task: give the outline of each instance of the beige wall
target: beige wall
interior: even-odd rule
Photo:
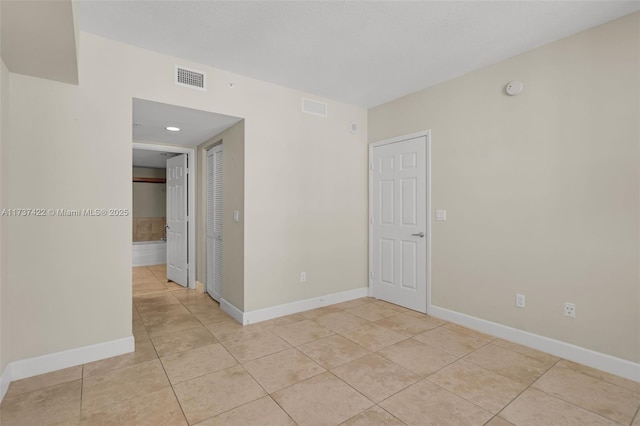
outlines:
[[[206,261],[206,191],[207,155],[206,150],[220,143],[223,143],[223,261],[224,259],[222,297],[242,311],[245,306],[244,281],[244,165],[244,121],[242,121],[197,147],[198,174],[197,178],[198,196],[197,205],[198,217],[197,250],[198,254],[197,271],[197,280],[206,285],[207,280]],[[240,222],[232,222],[234,209],[239,212]]]
[[[367,144],[365,134],[351,135],[347,125],[353,120],[366,127],[366,110],[328,100],[329,119],[301,114],[300,98],[314,96],[82,33],[80,37],[80,86],[75,86],[14,74],[10,76],[10,134],[3,153],[12,159],[5,172],[11,182],[8,191],[9,207],[76,208],[131,208],[132,190],[132,98],[140,98],[245,118],[245,240],[245,309],[253,309],[366,286],[367,253],[366,152]],[[4,329],[3,363],[116,339],[131,335],[131,217],[10,218],[11,234],[5,239],[11,248],[10,259],[2,265],[8,269],[2,297],[12,301],[3,316],[12,326]],[[175,63],[207,72],[208,92],[189,89],[172,84]],[[299,271],[308,272],[308,283],[299,284]]]
[[[9,73],[3,61],[0,58],[0,210],[6,206],[6,185],[7,181],[5,176],[6,156],[4,155],[5,147],[8,141],[8,123],[9,77]],[[8,252],[6,246],[6,227],[4,217],[0,217],[0,376],[3,372],[6,364],[6,357],[2,354],[5,347],[4,341],[6,338],[5,328],[7,323],[4,319],[7,311],[4,306],[9,302],[3,295],[4,291],[3,289],[6,282],[6,261]]]
[[[268,106],[273,117],[245,117],[246,132],[245,155],[245,312],[257,309],[367,286],[368,204],[367,187],[367,144],[364,132],[353,136],[348,129],[349,121],[356,121],[366,129],[366,116],[353,106],[329,103],[330,120],[298,113],[300,100],[295,96],[284,104]],[[254,133],[254,124],[268,129],[273,118],[284,124],[268,134]],[[307,273],[307,283],[298,282],[302,271]]]
[[[447,222],[432,222],[432,304],[636,362],[640,361],[639,182],[640,14],[636,13],[445,83],[369,110],[369,141],[374,141],[426,129],[432,129],[432,209],[448,209]],[[521,95],[509,98],[503,89],[510,80],[523,80],[525,88]],[[576,303],[577,318],[571,319],[562,316],[565,301]],[[515,308],[515,293],[526,294],[526,309]]]
[[[155,218],[166,217],[166,184],[142,182],[133,182],[132,193],[132,198],[133,202],[132,213],[134,218],[140,217]],[[139,167],[133,167],[133,177],[166,177],[166,169],[158,169]]]

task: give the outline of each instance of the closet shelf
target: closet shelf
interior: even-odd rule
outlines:
[[[133,177],[133,182],[137,182],[154,183],[166,183],[166,178],[160,178],[140,177]]]

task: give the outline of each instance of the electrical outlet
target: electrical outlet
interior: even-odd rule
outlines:
[[[306,282],[306,272],[301,272],[300,275],[300,282]]]
[[[565,302],[564,307],[564,314],[566,317],[575,318],[576,316],[576,307],[574,303]]]
[[[520,308],[525,308],[525,295],[521,294],[517,294],[516,297],[516,306]]]

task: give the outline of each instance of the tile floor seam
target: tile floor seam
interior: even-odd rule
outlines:
[[[189,421],[187,419],[186,414],[175,391],[174,385],[171,381],[169,377],[165,367],[157,352],[154,345],[154,350],[156,350],[156,355],[158,355],[158,359],[168,382],[172,392],[174,395],[179,406],[185,422],[189,425]]]
[[[79,408],[78,425],[82,425],[82,406],[84,387],[84,364],[82,364],[81,369],[81,376],[80,381],[81,379],[80,390],[80,399]]]
[[[504,374],[492,369],[481,365],[468,359],[466,359],[466,356],[459,359],[472,364],[478,367],[486,369],[500,376],[511,380],[522,384],[527,386],[527,388],[529,387],[542,376],[541,376],[537,378],[530,384],[526,384]]]
[[[434,382],[427,377],[423,379],[423,381],[427,381],[431,384],[436,386],[444,391],[457,397],[473,405],[477,408],[491,415],[493,415],[493,413],[487,409],[481,406],[465,397],[447,389],[440,385]]]
[[[249,370],[245,368],[243,364],[240,364],[247,372],[265,391],[270,397],[271,395],[296,385],[312,378],[330,371],[330,370],[320,365],[319,366],[325,370],[312,376],[306,378],[300,381],[287,385],[272,392],[268,392],[262,385],[258,380],[258,379],[253,376]],[[305,354],[300,352],[305,356],[315,362],[314,360],[309,357]],[[297,348],[291,348],[285,350],[296,349],[297,351]],[[246,362],[252,362],[256,360],[251,360]],[[279,353],[285,351],[280,351]],[[275,353],[270,355],[277,354]],[[267,355],[265,356],[271,356]],[[274,399],[276,398],[271,398]]]
[[[166,370],[161,358],[158,358],[168,379],[171,386],[182,384],[211,374],[220,372],[235,367],[240,366],[244,367],[241,363],[236,360],[236,364],[216,371],[211,371],[195,376],[189,378],[176,383],[172,383]]]
[[[533,383],[532,383],[528,385],[520,392],[506,404],[496,413],[494,417],[497,417],[510,405],[525,392],[530,389]],[[503,377],[507,377],[495,372],[494,373],[502,376]],[[485,367],[479,366],[477,366],[483,368]],[[514,381],[516,380],[512,379],[510,379]],[[488,370],[491,371],[493,370]]]
[[[495,415],[488,420],[488,421],[483,424],[483,426],[486,426],[490,424],[488,423],[491,423],[494,419],[498,418],[498,414],[495,414]],[[501,417],[500,419],[502,419]]]
[[[271,400],[290,418],[294,425],[298,426],[298,424],[293,418],[289,412],[285,409],[271,393],[268,394],[268,395]]]
[[[552,368],[557,366],[558,368],[570,370],[575,374],[579,374],[588,378],[598,381],[602,382],[615,387],[625,392],[630,393],[637,395],[640,402],[640,392],[636,392],[636,391],[617,384],[601,378],[594,377],[581,371],[574,370],[569,367],[567,367],[560,365],[556,365],[565,359],[560,358],[554,364],[554,365],[547,370],[545,372],[543,375],[546,375]],[[537,379],[532,385],[536,383],[542,376]]]
[[[423,379],[426,380],[430,383],[435,385],[456,396],[463,399],[468,402],[473,404],[484,411],[485,411],[495,416],[499,414],[494,415],[490,410],[483,407],[472,401],[466,397],[459,394],[442,386],[430,379],[430,377],[434,375],[433,374]],[[509,403],[502,407],[498,412],[498,413],[502,411],[506,406],[512,402],[514,401],[512,399]],[[525,391],[523,389],[523,391],[521,393]]]
[[[529,387],[535,390],[543,393],[549,396],[560,400],[570,404],[612,421],[615,423],[622,424],[615,420],[603,415],[593,411],[574,402],[569,401],[560,396],[551,394],[548,392],[538,387],[533,386],[539,381],[554,367],[563,359],[561,357],[539,377],[530,384]],[[574,373],[578,374],[583,375],[610,385],[616,386],[617,388],[622,389],[627,392],[637,393],[625,388],[608,382],[604,380],[595,378],[577,371]],[[636,414],[640,409],[640,402],[638,408]],[[633,423],[634,418],[632,416],[631,423]]]
[[[518,380],[508,376],[493,369],[482,365],[477,363],[472,360],[467,358],[477,351],[483,348],[488,345],[480,347],[473,351],[459,358],[458,360],[463,360],[470,363],[482,368],[486,369],[494,373],[511,380],[524,384]],[[561,360],[561,358],[557,360],[550,366],[541,373],[539,377],[536,377],[534,381],[527,385],[527,388],[531,386],[539,380],[552,368]],[[540,362],[539,360],[512,350],[500,347],[501,349],[520,355],[522,355],[532,360]]]
[[[409,425],[408,424],[397,417],[393,414],[386,410],[382,407],[378,404],[374,405],[376,406],[382,410],[387,413],[399,422],[405,425]]]
[[[273,399],[269,393],[266,393],[266,394],[256,399],[243,403],[242,404],[224,411],[218,413],[210,417],[200,420],[199,420],[197,424],[199,424],[211,419],[221,416],[232,411],[253,403],[257,401],[262,398],[267,397],[271,398],[273,401]],[[288,415],[288,413],[284,412]]]
[[[261,397],[255,400],[249,401],[242,404],[238,406],[230,408],[230,409],[217,413],[210,417],[208,417],[198,421],[197,424],[202,423],[206,421],[214,418],[221,415],[254,402],[258,399],[263,398]],[[176,399],[182,410],[182,404],[180,404],[180,400],[178,398],[177,394],[175,394],[175,389],[174,391],[173,386],[172,384],[172,389],[176,398]],[[191,425],[187,419],[186,415],[187,414],[182,411],[186,421],[188,425]],[[246,369],[244,370],[248,373]],[[223,370],[219,370],[219,371],[223,371],[224,369]],[[267,395],[269,395],[268,392]],[[212,373],[207,373],[210,374]],[[204,376],[199,376],[202,377]],[[185,382],[180,382],[183,383]]]
[[[545,369],[543,373],[532,382],[529,386],[530,387],[531,387],[537,383],[540,380],[552,369],[560,362],[560,359],[558,359],[550,366],[546,369]],[[583,373],[578,373],[581,374]]]
[[[457,361],[458,360],[465,358],[478,350],[479,350],[490,344],[490,341],[485,344],[479,347],[474,349],[470,352],[466,353],[462,355],[459,355],[446,350],[446,349],[439,347],[429,343],[424,342],[413,338],[417,336],[415,336],[411,338],[432,348],[446,353],[452,356],[457,357]],[[429,332],[431,331],[433,330],[429,330]]]
[[[633,424],[636,419],[640,419],[640,405],[639,405],[634,416],[633,417],[630,423],[630,426],[633,426]]]
[[[336,375],[330,370],[325,371],[330,374],[335,378],[365,398],[370,402],[372,403],[372,406],[377,404],[376,402],[371,400],[371,399],[342,379]],[[367,408],[367,409],[371,408],[371,406]]]
[[[587,411],[592,414],[607,420],[615,424],[624,426],[623,424],[602,414],[596,412],[586,407],[584,407],[574,402],[569,401],[560,396],[554,395],[545,391],[541,389],[532,387],[533,383],[528,389],[531,389],[542,393],[549,397],[557,399],[580,409]],[[632,420],[633,422],[633,417]]]
[[[423,377],[405,368],[394,363],[397,366],[406,370],[415,375],[420,379],[391,394],[383,399],[377,402],[373,401],[376,406],[383,402],[399,393],[403,392],[410,387],[426,379],[426,377]],[[382,356],[382,355],[375,352],[372,353],[377,355]],[[354,387],[348,384],[350,383],[345,382],[348,386]],[[345,381],[339,377],[337,378],[343,381]],[[393,361],[389,360],[388,361],[393,363]],[[379,407],[382,408],[384,411],[384,407]],[[372,399],[366,397],[370,400]],[[367,410],[371,408],[370,406]],[[367,396],[363,394],[365,397]],[[353,388],[356,390],[358,389]],[[326,370],[329,371],[331,370]]]
[[[242,365],[246,363],[261,359],[268,356],[283,352],[287,350],[289,350],[293,348],[296,349],[296,348],[292,346],[272,353],[260,356],[259,357],[250,359],[243,362],[238,359],[224,344],[224,342],[229,342],[233,340],[234,339],[228,339],[230,340],[226,340],[223,342],[219,342],[231,356],[235,359],[238,364]],[[284,342],[288,344],[286,341]]]
[[[483,422],[482,426],[486,426],[490,423],[496,418],[503,420],[505,420],[501,418],[503,417],[498,417],[498,414],[494,414],[494,416],[492,417],[484,423]],[[504,408],[500,411],[501,413],[503,409],[504,410]]]
[[[199,328],[202,326],[196,326],[194,327],[182,330],[178,330],[173,332],[168,333],[165,335],[176,333],[187,332],[185,331],[194,330]],[[165,357],[170,355],[174,355],[180,353],[186,352],[193,349],[196,349],[197,347],[196,348],[192,348],[169,353],[162,356]],[[149,339],[154,347],[158,356],[160,358],[160,354],[158,353],[152,338],[150,337]],[[212,336],[215,340],[215,337],[206,327],[202,327]],[[220,343],[216,338],[216,343]],[[157,337],[164,336],[162,335],[158,335]],[[208,345],[203,345],[206,346]]]
[[[452,361],[423,377],[423,378],[427,378],[432,375],[435,374],[445,368],[459,361],[464,359],[469,354],[458,357],[458,356],[450,353],[442,349],[433,346],[415,339],[411,338],[412,339],[416,342],[423,344],[433,349],[435,349],[445,353],[454,357],[456,357],[456,359]],[[383,356],[385,355],[380,354]]]
[[[449,330],[455,331],[480,340],[488,340],[487,344],[492,343],[499,338],[477,331],[473,330],[459,324],[449,322],[441,325]],[[448,325],[453,325],[458,326],[453,328],[451,327],[445,327]],[[483,335],[488,337],[489,339],[482,337]]]
[[[341,426],[345,424],[351,420],[370,410],[375,407],[379,408],[388,414],[401,423],[406,426],[407,424],[399,419],[397,417],[390,413],[379,405],[379,403],[377,403],[373,406],[365,409],[346,420],[338,424],[337,426]],[[371,426],[375,426],[377,425],[373,425]]]

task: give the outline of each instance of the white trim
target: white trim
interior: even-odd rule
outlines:
[[[188,182],[189,190],[188,194],[189,223],[189,227],[188,236],[189,240],[188,257],[188,287],[195,290],[196,272],[196,226],[197,222],[196,199],[196,149],[182,146],[163,145],[159,144],[143,142],[132,142],[132,149],[137,149],[155,151],[179,153],[183,153],[188,155]]]
[[[4,397],[9,386],[12,381],[18,380],[75,366],[108,358],[132,352],[134,351],[135,341],[133,336],[82,347],[11,362],[6,367],[0,380],[0,402]]]
[[[249,324],[256,323],[317,308],[339,303],[368,296],[368,287],[362,287],[355,289],[331,294],[270,307],[255,310],[244,313],[244,325]]]
[[[431,315],[481,332],[523,345],[572,361],[600,370],[635,381],[640,383],[640,364],[564,342],[482,319],[437,306],[429,305],[428,310]]]
[[[223,298],[221,296],[220,301],[220,305],[221,309],[242,325],[246,325],[243,318],[244,314],[240,309]]]
[[[369,144],[369,189],[369,208],[368,212],[369,242],[369,296],[373,298],[373,281],[370,276],[373,272],[373,226],[372,222],[373,208],[373,149],[377,147],[420,137],[425,137],[426,141],[426,157],[425,161],[426,175],[426,270],[426,313],[430,315],[431,285],[431,265],[432,236],[431,213],[431,130],[427,129],[419,132],[374,142]]]
[[[8,390],[10,384],[12,380],[11,373],[10,364],[8,364],[0,377],[0,401],[1,403]]]
[[[317,297],[264,308],[259,309],[247,312],[243,312],[239,309],[222,298],[220,304],[222,310],[226,312],[242,325],[252,324],[284,316],[306,311],[317,308],[331,305],[369,296],[369,287],[359,288]]]

